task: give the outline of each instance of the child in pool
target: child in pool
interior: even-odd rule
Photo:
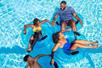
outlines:
[[[42,34],[41,29],[42,31],[41,25],[46,22],[48,22],[48,20],[46,20],[46,19],[41,22],[40,21],[38,18],[36,18],[33,20],[33,24],[30,24],[24,25],[24,34],[26,34],[26,30],[29,26],[30,27],[32,28],[34,33],[31,37],[29,43],[28,49],[27,50],[28,52],[32,51],[32,50],[34,46],[38,39],[39,40],[40,39]],[[47,35],[43,37],[42,36],[42,40],[46,38],[47,36]]]

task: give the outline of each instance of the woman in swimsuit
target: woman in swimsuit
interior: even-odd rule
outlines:
[[[51,53],[52,57],[51,62],[53,65],[54,61],[54,52],[59,48],[63,48],[65,50],[76,50],[78,48],[97,48],[98,46],[98,42],[91,42],[83,40],[74,40],[70,45],[68,37],[67,39],[65,38],[63,33],[62,32],[58,32],[54,34],[53,35],[53,41],[55,44],[54,48],[52,50],[52,55]],[[96,46],[88,46],[88,44],[94,44]]]
[[[40,39],[42,34],[41,29],[42,31],[41,25],[46,22],[48,22],[48,20],[46,20],[46,19],[41,22],[40,21],[38,18],[36,18],[33,20],[33,24],[30,24],[24,25],[24,34],[26,34],[26,30],[29,26],[30,27],[32,28],[34,33],[31,37],[29,41],[29,45],[27,50],[28,52],[32,51],[33,48],[36,42]],[[47,36],[44,37],[44,38],[45,39]]]

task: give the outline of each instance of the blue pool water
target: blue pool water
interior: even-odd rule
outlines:
[[[25,36],[23,33],[23,28],[24,24],[32,23],[32,20],[36,17],[38,17],[40,19],[49,19],[51,22],[51,19],[57,7],[58,9],[59,5],[59,3],[63,0],[0,0],[0,68],[25,68],[26,64],[27,63],[23,62],[23,57],[27,54],[28,54],[26,51],[28,45],[28,41],[32,33],[31,28],[27,29],[27,33]],[[84,25],[82,28],[79,24],[78,32],[80,32],[82,35],[77,39],[82,39],[92,41],[99,41],[100,47],[96,49],[77,49],[81,52],[78,54],[73,56],[69,55],[67,55],[64,53],[63,53],[62,49],[58,49],[55,54],[55,59],[59,66],[59,68],[102,68],[102,28],[102,0],[66,0],[68,4],[68,6],[70,6],[74,7],[74,8],[83,21]],[[48,35],[48,37],[44,40],[40,42],[37,42],[37,43],[34,48],[34,50],[30,53],[33,57],[39,54],[47,54],[51,53],[51,49],[53,48],[54,44],[51,37],[52,33],[53,33],[60,30],[59,26],[53,27],[48,23],[46,23],[42,25],[43,29],[43,35]],[[43,68],[51,68],[50,64],[49,66],[50,59],[51,58],[46,56],[39,59],[39,63],[41,64]],[[65,33],[65,36],[70,38],[70,40],[73,40],[73,35],[72,31]],[[47,61],[44,61],[45,60]]]

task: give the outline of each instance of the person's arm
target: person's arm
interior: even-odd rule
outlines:
[[[26,30],[28,27],[32,27],[32,24],[26,24],[28,25],[24,25],[24,34],[26,34]]]
[[[52,21],[53,21],[56,22],[54,21],[58,18],[58,14],[56,14],[53,19]]]
[[[58,48],[60,44],[58,43],[57,43],[52,50],[51,57],[51,64],[54,64],[54,53]]]
[[[34,59],[36,61],[41,57],[45,56],[49,56],[49,54],[41,54],[37,55]]]
[[[78,17],[76,13],[73,13],[73,16],[79,21],[82,26],[83,26],[82,20]]]
[[[79,21],[80,21],[81,25],[83,26],[82,20],[78,17],[75,11],[71,6],[70,8],[71,12],[74,17]]]
[[[42,24],[46,22],[48,22],[48,20],[46,19],[44,20],[42,20],[41,23]]]
[[[58,11],[55,16],[53,18],[51,25],[54,26],[55,25],[55,21],[58,17]]]

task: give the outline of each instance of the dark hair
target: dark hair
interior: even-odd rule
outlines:
[[[25,62],[29,59],[27,58],[31,56],[30,55],[26,55],[23,59]]]
[[[61,4],[67,4],[66,1],[61,1],[60,5]]]
[[[39,20],[40,19],[36,18],[33,20],[33,24],[35,25]]]
[[[53,34],[52,37],[54,43],[58,43],[59,37],[59,32],[57,32]]]

